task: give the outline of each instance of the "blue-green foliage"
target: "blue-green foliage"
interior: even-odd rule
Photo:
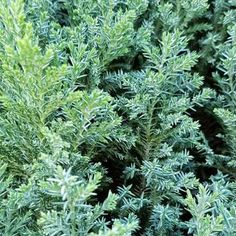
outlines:
[[[0,235],[7,236],[88,236],[127,236],[131,235],[162,236],[192,235],[201,236],[227,236],[236,235],[235,183],[236,171],[236,68],[236,30],[234,22],[236,18],[235,1],[179,0],[58,0],[54,1],[36,0],[0,0],[0,192]]]

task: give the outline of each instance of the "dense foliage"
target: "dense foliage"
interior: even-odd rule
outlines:
[[[236,1],[232,0],[39,0],[0,0],[0,216],[0,236],[127,236],[132,235],[155,236],[179,236],[183,235],[206,236],[236,236],[236,34]]]

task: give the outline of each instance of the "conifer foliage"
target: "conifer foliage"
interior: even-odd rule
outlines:
[[[37,0],[0,0],[0,236],[129,236],[133,235],[154,236],[182,236],[186,235],[203,236],[236,236],[236,89],[236,2],[232,0],[59,0],[52,1]]]

